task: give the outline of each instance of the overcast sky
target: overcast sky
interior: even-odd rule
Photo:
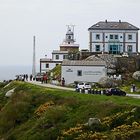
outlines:
[[[67,29],[66,25],[71,24],[75,24],[75,33],[76,43],[80,44],[80,49],[89,49],[88,41],[89,35],[87,29],[91,26],[99,21],[103,21],[107,19],[109,21],[118,21],[120,20],[129,22],[135,26],[140,27],[140,19],[139,15],[140,11],[140,0],[0,0],[0,65],[32,65],[33,36],[36,36],[36,53],[37,64],[39,64],[39,59],[43,57],[47,54],[49,58],[53,50],[59,49],[59,43],[60,45],[65,37],[65,34]]]

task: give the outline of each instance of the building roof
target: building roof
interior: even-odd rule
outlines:
[[[79,48],[79,44],[61,44],[60,47],[73,48]]]
[[[40,61],[52,61],[52,59],[48,58],[41,58]]]
[[[46,58],[41,58],[40,61],[42,63],[61,63],[63,62],[59,60],[59,61],[54,60]]]
[[[69,60],[65,60],[62,62],[62,66],[106,66],[106,62],[104,61],[89,61],[81,60],[83,61],[79,60],[71,60],[73,61]]]
[[[107,21],[102,21],[95,24],[89,28],[87,29],[90,30],[139,30],[139,28],[127,22],[121,22],[119,19],[119,22],[116,22],[112,21],[114,22],[110,21],[112,22],[105,20]]]
[[[57,50],[53,50],[52,54],[68,54],[68,51],[63,51]]]

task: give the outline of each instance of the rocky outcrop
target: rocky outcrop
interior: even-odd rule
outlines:
[[[132,77],[136,80],[140,81],[140,71],[137,71],[133,73]]]
[[[120,85],[122,82],[121,78],[120,80],[113,79],[108,77],[103,77],[98,81],[100,82],[98,82],[101,87],[106,88],[116,87]]]
[[[122,57],[121,55],[118,56],[110,54],[97,54],[99,55],[94,55],[90,56],[84,60],[99,61],[104,61],[106,62],[107,72],[107,73],[112,75],[113,74],[119,73],[123,74],[126,73],[130,73],[135,72],[135,71],[140,69],[140,57],[139,55],[126,57]]]
[[[116,72],[116,68],[117,60],[113,55],[107,54],[100,54],[96,55],[93,55],[87,58],[86,59],[86,60],[91,61],[105,61],[106,62],[106,66],[108,70],[107,72],[110,74],[112,74]]]
[[[15,88],[12,89],[7,92],[6,92],[5,96],[7,97],[11,97],[14,92]]]

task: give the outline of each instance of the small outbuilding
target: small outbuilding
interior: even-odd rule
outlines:
[[[98,82],[100,79],[101,78],[106,76],[107,74],[106,64],[105,61],[84,61],[86,60],[79,61],[81,60],[75,61],[65,60],[62,62],[61,77],[65,79],[65,84],[67,85],[75,82],[76,81],[93,82]]]

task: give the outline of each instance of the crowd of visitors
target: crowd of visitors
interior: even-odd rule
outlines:
[[[36,81],[36,77],[34,77],[31,73],[30,75],[26,74],[21,74],[23,75],[16,75],[16,80],[23,81],[29,81],[27,80],[32,81]],[[43,84],[44,83],[48,83],[48,81],[49,79],[47,74],[43,74],[40,79],[41,83]],[[62,80],[60,77],[58,80],[58,81],[61,86],[65,86],[65,80],[63,76]],[[37,81],[38,81],[38,80],[37,79]]]

